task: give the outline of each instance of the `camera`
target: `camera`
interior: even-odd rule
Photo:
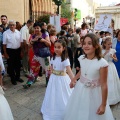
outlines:
[[[41,37],[37,39],[39,40],[37,41],[39,41],[43,38]]]

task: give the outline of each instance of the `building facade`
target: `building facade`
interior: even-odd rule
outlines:
[[[82,24],[83,20],[83,18],[87,21],[85,22],[89,22],[87,23],[91,22],[91,20],[90,22],[91,18],[95,18],[95,9],[99,6],[98,2],[97,4],[95,0],[71,0],[71,6],[72,8],[76,8],[80,10],[81,12],[81,18],[78,22],[78,26],[80,26]]]
[[[111,14],[112,16],[112,21],[111,24],[112,22],[111,26],[113,29],[117,29],[120,28],[120,23],[119,25],[120,19],[120,6],[107,6],[103,7],[99,7],[95,10],[95,14],[96,20],[97,22],[101,14]]]
[[[13,20],[18,21],[21,23],[23,23],[27,21],[27,20],[31,18],[35,20],[35,18],[36,18],[41,15],[46,14],[54,14],[54,13],[56,10],[57,9],[56,6],[52,0],[0,0],[0,15],[7,15],[9,20]]]

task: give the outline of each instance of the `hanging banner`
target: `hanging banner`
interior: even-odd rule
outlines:
[[[79,10],[78,9],[76,18],[79,20],[81,19],[81,10]]]
[[[66,18],[60,18],[60,20],[61,26],[62,26],[68,22],[68,19]]]
[[[96,25],[94,29],[96,30],[103,31],[107,31],[109,26],[110,26],[111,21],[112,17],[112,15],[108,14],[102,14],[102,16],[101,14],[97,24]]]
[[[50,24],[54,25],[56,29],[57,32],[60,32],[61,31],[61,27],[60,16],[58,15],[53,15],[55,16],[50,16]]]

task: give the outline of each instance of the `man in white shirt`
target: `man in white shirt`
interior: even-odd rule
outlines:
[[[17,84],[17,81],[22,82],[24,81],[21,79],[20,78],[20,71],[21,63],[20,59],[21,51],[21,47],[23,40],[21,37],[21,33],[17,30],[15,29],[16,27],[16,22],[12,20],[10,20],[9,23],[9,29],[3,33],[3,45],[4,55],[7,60],[9,70],[9,74],[11,79],[12,84],[15,85]]]
[[[27,74],[28,74],[29,65],[28,64],[28,58],[29,60],[28,55],[28,45],[30,36],[29,31],[29,27],[33,25],[33,21],[32,20],[28,20],[26,25],[21,28],[21,30],[20,30],[23,41],[23,45],[22,50],[23,56],[22,61],[23,69],[26,75]]]

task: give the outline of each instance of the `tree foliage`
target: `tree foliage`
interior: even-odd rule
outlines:
[[[71,17],[71,13],[70,4],[65,3],[65,0],[60,0],[62,1],[61,8],[61,17],[65,18],[69,18],[68,19],[70,23]],[[54,4],[57,4],[58,0],[54,0],[52,1],[56,3]]]
[[[37,20],[39,22],[44,22],[48,24],[49,23],[49,19],[50,15],[41,15],[43,16],[39,16]]]
[[[70,23],[71,15],[70,5],[65,3],[62,3],[61,8],[61,17],[65,18],[69,18],[68,19]]]

